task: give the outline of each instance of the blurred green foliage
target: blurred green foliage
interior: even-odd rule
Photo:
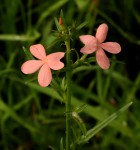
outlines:
[[[139,34],[140,30],[140,12],[138,7],[140,3],[138,0],[123,0],[119,1],[113,0],[53,0],[49,1],[41,0],[1,0],[0,3],[0,53],[0,150],[43,150],[55,148],[59,149],[60,143],[60,139],[65,136],[65,112],[61,93],[64,89],[64,78],[62,81],[55,78],[50,87],[44,88],[39,87],[36,79],[36,75],[23,75],[20,70],[21,65],[27,58],[24,51],[28,51],[30,44],[41,43],[47,48],[47,52],[56,51],[65,51],[65,50],[60,40],[55,45],[51,44],[55,41],[55,32],[56,28],[54,18],[59,18],[60,11],[63,10],[66,22],[73,30],[83,23],[87,25],[74,34],[73,33],[72,46],[78,53],[82,45],[79,41],[79,35],[84,34],[95,34],[95,31],[99,24],[104,22],[108,24],[109,28],[108,41],[116,41],[122,45],[122,52],[115,57],[126,64],[111,62],[111,68],[107,71],[103,71],[94,63],[91,65],[79,66],[73,70],[72,94],[73,93],[72,102],[73,108],[86,104],[87,106],[80,114],[88,129],[94,126],[118,109],[133,100],[133,105],[118,118],[107,127],[98,133],[84,146],[78,148],[81,149],[109,150],[116,150],[120,149],[127,150],[133,150],[140,149],[140,116],[140,76],[139,72],[140,60],[140,56],[137,55],[140,48],[140,38]],[[81,131],[72,119],[74,128],[76,134]],[[72,56],[75,60],[76,53],[72,51]],[[61,90],[59,86],[61,84]]]

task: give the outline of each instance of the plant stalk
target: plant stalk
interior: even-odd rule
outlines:
[[[66,72],[66,81],[67,85],[66,100],[66,150],[70,150],[70,118],[71,114],[70,116],[71,106],[71,69],[70,69]],[[69,38],[65,41],[66,49],[66,59],[67,67],[70,68],[71,65],[70,54],[70,40]]]

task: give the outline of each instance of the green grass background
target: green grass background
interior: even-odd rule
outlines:
[[[133,105],[105,128],[94,136],[87,144],[83,145],[78,149],[99,150],[136,150],[140,149],[140,75],[139,71],[140,67],[140,58],[139,54],[140,46],[140,13],[139,8],[140,2],[136,0],[62,0],[0,0],[0,150],[48,150],[54,148],[59,149],[61,137],[65,138],[65,111],[61,96],[64,91],[64,81],[56,77],[50,86],[46,88],[39,87],[37,82],[36,75],[25,75],[21,73],[20,68],[23,62],[28,59],[25,53],[31,44],[41,43],[48,48],[55,38],[55,33],[56,27],[54,21],[54,17],[59,18],[60,11],[63,10],[65,19],[68,26],[76,27],[82,23],[87,23],[84,27],[77,32],[73,34],[72,47],[81,55],[78,50],[83,46],[79,40],[79,36],[83,34],[90,34],[94,35],[99,24],[106,22],[109,27],[109,31],[107,41],[115,41],[121,44],[123,51],[115,56],[107,55],[124,63],[119,63],[112,61],[110,69],[106,71],[101,70],[96,64],[80,66],[73,70],[72,91],[72,104],[74,108],[86,103],[87,106],[80,114],[88,130],[94,126],[121,107],[133,100]],[[47,52],[65,51],[62,42],[56,44],[49,48]],[[77,125],[73,120],[73,132],[78,133],[80,132]],[[74,60],[77,53],[72,52]]]

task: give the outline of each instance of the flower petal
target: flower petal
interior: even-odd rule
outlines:
[[[40,44],[35,44],[37,45],[33,45],[30,47],[30,51],[34,57],[35,56],[37,58],[43,60],[41,59],[45,59],[46,55],[45,48]]]
[[[25,74],[31,74],[35,72],[42,66],[44,62],[40,60],[31,60],[27,61],[24,63],[23,64],[21,67],[21,71]]]
[[[90,35],[84,35],[80,36],[81,43],[82,41],[85,45],[89,46],[93,46],[94,48],[97,47],[97,40],[94,36]]]
[[[99,43],[102,43],[106,38],[108,30],[108,28],[107,24],[104,23],[102,24],[97,28],[96,35],[95,37],[98,39]]]
[[[96,51],[97,48],[95,48],[91,46],[84,46],[84,47],[80,49],[80,52],[84,54],[90,54]]]
[[[54,70],[58,70],[63,68],[64,67],[64,63],[63,63],[59,60],[64,57],[65,53],[63,52],[58,52],[50,54],[45,58],[47,58],[47,62],[49,67]]]
[[[52,74],[50,69],[48,65],[47,64],[46,62],[41,68],[38,75],[38,81],[40,86],[44,87],[48,86],[51,82],[52,78]]]
[[[103,48],[102,50],[101,48],[97,50],[96,55],[96,59],[98,64],[101,68],[105,70],[109,68],[110,64],[109,60],[104,51],[103,52]]]
[[[105,50],[111,53],[116,54],[120,52],[121,51],[121,47],[120,44],[119,44],[116,42],[108,42],[104,43],[101,43],[100,46]]]

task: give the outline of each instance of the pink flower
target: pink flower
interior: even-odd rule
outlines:
[[[118,43],[114,42],[108,42],[102,43],[105,41],[107,34],[108,30],[108,26],[105,24],[101,24],[97,29],[97,31],[95,37],[91,35],[84,35],[80,36],[80,40],[86,45],[82,48],[81,48],[80,52],[84,54],[90,54],[96,51],[96,60],[99,66],[103,69],[108,69],[110,65],[110,64],[109,60],[104,51],[105,49],[108,52],[115,54],[119,53],[121,51],[121,47]]]
[[[38,75],[38,79],[39,85],[43,87],[47,86],[51,83],[52,77],[51,69],[56,70],[62,69],[64,66],[64,64],[59,60],[64,57],[65,53],[63,52],[57,52],[47,55],[46,54],[44,47],[40,44],[35,44],[37,45],[33,45],[30,47],[30,51],[32,55],[39,59],[40,60],[29,60],[24,63],[23,64],[21,67],[21,71],[25,74],[31,74],[35,72],[40,68]]]

